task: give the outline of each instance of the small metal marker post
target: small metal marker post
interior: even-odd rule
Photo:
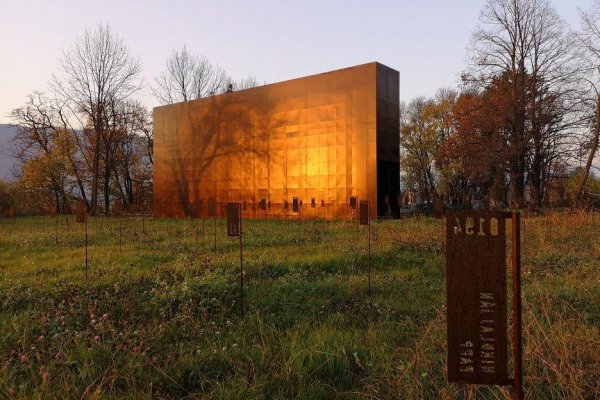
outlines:
[[[87,214],[85,211],[84,215],[85,233],[85,278],[87,281],[88,277],[88,221]]]
[[[244,317],[243,294],[243,247],[242,232],[241,203],[231,203],[227,203],[227,236],[239,236],[240,254],[240,268],[239,272],[240,276],[240,314],[242,318]]]
[[[524,396],[523,389],[522,362],[522,309],[521,286],[521,255],[520,212],[513,211],[512,216],[512,256],[513,278],[513,346],[514,368],[514,378],[515,400],[522,400]]]
[[[57,210],[56,206],[53,206],[50,211],[51,215],[51,217],[54,221],[54,231],[55,241],[55,245],[58,245],[58,227]]]
[[[84,223],[85,239],[85,278],[87,281],[88,275],[88,225],[87,208],[87,204],[83,199],[79,199],[75,201],[76,222],[80,223]]]
[[[215,198],[209,198],[208,201],[208,215],[209,217],[213,217],[214,223],[214,250],[216,253],[217,243],[217,226],[215,204],[216,203]]]
[[[145,236],[145,208],[142,208],[142,236]]]
[[[361,225],[367,225],[368,229],[368,295],[371,296],[371,235],[370,212],[370,202],[367,200],[360,201],[359,216],[359,221]]]
[[[358,202],[358,197],[356,196],[351,196],[349,202],[353,214],[356,219],[356,229],[357,241],[358,243],[359,235],[359,230],[358,232],[359,226],[359,219],[357,214]]]

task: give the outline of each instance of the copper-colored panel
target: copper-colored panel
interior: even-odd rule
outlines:
[[[260,216],[258,205],[261,199],[268,199],[277,205],[268,214],[288,215],[283,202],[294,197],[309,199],[324,197],[328,205],[320,215],[331,218],[343,215],[348,196],[355,194],[371,201],[371,218],[384,213],[379,201],[385,195],[395,199],[399,190],[398,149],[398,72],[377,63],[364,65],[236,92],[155,108],[154,113],[155,156],[154,171],[154,214],[159,216],[190,213],[196,199],[214,197],[223,204],[228,201],[243,202],[246,208],[245,215]],[[222,211],[216,207],[215,212],[222,215]]]
[[[450,382],[482,384],[508,384],[507,355],[506,251],[505,213],[497,212],[448,212],[446,223],[446,270],[447,302],[448,378]]]

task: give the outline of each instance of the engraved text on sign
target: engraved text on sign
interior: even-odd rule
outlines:
[[[450,382],[481,384],[508,384],[507,357],[506,265],[506,249],[505,216],[500,212],[448,212],[446,223],[446,263],[447,305],[448,367],[448,378]]]

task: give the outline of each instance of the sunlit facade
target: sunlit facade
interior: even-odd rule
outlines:
[[[399,73],[377,62],[176,104],[154,108],[154,198],[153,211],[156,216],[187,216],[213,196],[221,206],[230,201],[243,202],[243,215],[247,217],[284,216],[339,218],[351,215],[348,203],[351,195],[371,201],[371,217],[397,213],[397,199],[399,191]],[[301,201],[300,211],[296,214],[291,207],[294,197]],[[225,215],[224,207],[217,207],[218,215]]]

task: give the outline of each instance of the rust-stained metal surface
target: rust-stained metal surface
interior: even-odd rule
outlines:
[[[359,212],[359,220],[361,225],[369,225],[369,214],[370,202],[367,200],[362,200],[360,201]]]
[[[240,226],[241,218],[241,203],[229,202],[227,205],[227,232],[228,236],[240,236],[241,232]]]
[[[80,199],[79,199],[75,201],[75,206],[76,222],[80,223],[84,223],[86,220],[87,215],[86,208],[86,204],[84,200]]]
[[[55,206],[51,206],[50,209],[50,214],[52,218],[55,218],[57,215],[57,207]]]
[[[371,63],[340,70],[172,105],[154,108],[154,188],[153,211],[156,216],[176,216],[189,211],[189,205],[199,198],[215,197],[220,203],[235,201],[243,203],[248,217],[260,217],[259,200],[265,198],[272,206],[269,215],[286,215],[285,202],[294,199],[323,199],[326,205],[323,215],[328,218],[343,217],[347,211],[347,200],[351,195],[372,201],[371,217],[384,214],[384,198],[396,198],[399,190],[398,118],[399,106],[399,72],[378,63]],[[393,212],[398,213],[394,203]]]
[[[216,216],[216,202],[215,198],[209,198],[208,201],[208,215],[209,217],[213,217]]]
[[[481,212],[447,212],[446,217],[446,277],[447,299],[448,378],[450,382],[463,383],[504,385],[509,383],[507,364],[507,316],[506,235],[505,222],[506,214],[501,212],[485,211]]]
[[[349,200],[350,208],[353,210],[357,209],[358,199],[359,198],[355,196],[351,196]]]
[[[300,206],[300,202],[298,198],[296,197],[293,198],[292,206],[292,210],[294,213],[298,213],[299,211]]]

